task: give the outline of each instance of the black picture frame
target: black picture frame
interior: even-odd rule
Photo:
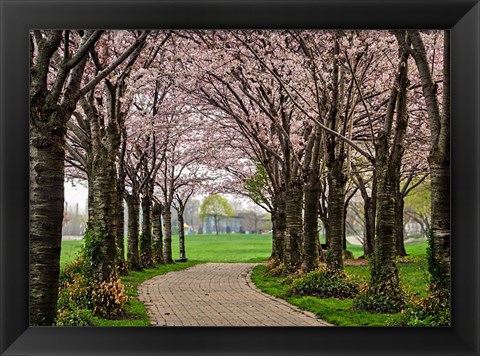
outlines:
[[[236,0],[118,1],[0,0],[0,204],[0,354],[5,355],[208,355],[222,354],[237,355],[304,355],[311,354],[334,355],[479,355],[480,314],[479,271],[479,188],[480,14],[480,3],[470,0],[369,1],[361,0]],[[349,28],[390,29],[394,28],[451,29],[452,51],[452,212],[452,326],[441,328],[336,328],[189,328],[106,328],[28,327],[28,249],[29,223],[28,66],[28,31],[34,28],[98,28],[117,29],[140,28],[264,28]]]

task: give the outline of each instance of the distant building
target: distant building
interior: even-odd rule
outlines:
[[[218,234],[232,233],[242,233],[242,224],[243,218],[239,216],[232,216],[234,217],[222,218],[219,219],[219,229]],[[204,220],[202,226],[202,230],[204,234],[212,234],[216,233],[215,224],[215,220],[213,215],[208,215]]]

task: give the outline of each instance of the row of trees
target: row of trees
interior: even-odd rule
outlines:
[[[399,226],[404,197],[430,173],[432,190],[432,283],[448,292],[449,284],[449,113],[449,33],[412,31],[32,31],[31,36],[30,136],[31,224],[31,324],[52,325],[56,311],[63,204],[63,182],[66,176],[87,178],[89,190],[89,228],[102,242],[103,257],[95,262],[96,277],[102,281],[113,277],[117,268],[137,270],[158,263],[172,263],[171,242],[171,209],[178,211],[180,232],[186,203],[195,193],[222,191],[246,194],[271,214],[273,227],[272,259],[293,268],[314,269],[324,257],[318,241],[318,217],[325,225],[329,252],[327,264],[332,271],[342,271],[345,234],[345,211],[352,196],[359,190],[365,202],[365,254],[375,258],[373,280],[382,285],[398,286],[395,259],[403,244]],[[123,200],[128,208],[128,249],[126,262],[123,249]],[[141,228],[138,219],[140,207],[144,217]]]
[[[246,179],[251,195],[271,213],[274,229],[272,258],[284,263],[292,268],[315,269],[322,257],[318,244],[318,216],[325,226],[329,251],[328,266],[330,270],[341,271],[345,236],[345,213],[349,200],[358,188],[365,202],[365,253],[374,257],[372,284],[391,289],[398,289],[397,254],[405,254],[403,243],[403,209],[405,196],[430,174],[432,191],[432,283],[448,295],[449,281],[449,194],[449,34],[440,32],[421,33],[413,30],[388,32],[354,31],[233,31],[223,32],[201,31],[182,36],[186,42],[181,48],[185,63],[185,90],[206,109],[224,114],[218,119],[225,126],[231,127],[249,143],[247,154],[257,166],[256,176]]]

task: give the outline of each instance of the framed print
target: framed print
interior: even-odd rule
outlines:
[[[480,57],[480,5],[477,0],[457,1],[436,0],[371,2],[367,1],[279,0],[240,1],[236,0],[198,1],[60,1],[2,1],[0,5],[0,84],[0,179],[0,289],[0,354],[5,355],[138,355],[168,354],[297,355],[315,354],[328,355],[382,354],[415,355],[479,355],[480,304],[479,274],[480,242],[478,219],[479,211]],[[32,195],[42,196],[40,211],[45,212],[57,197],[41,191],[29,177],[31,168],[55,171],[55,166],[36,167],[36,153],[29,144],[36,133],[30,129],[28,118],[32,115],[30,62],[40,45],[48,46],[39,30],[65,29],[63,41],[83,49],[82,31],[91,29],[92,37],[103,35],[98,30],[131,31],[136,41],[146,40],[147,30],[159,30],[159,38],[169,30],[175,30],[180,38],[188,38],[188,30],[198,30],[192,43],[208,42],[208,31],[257,30],[259,43],[263,43],[262,31],[304,31],[307,37],[310,30],[396,30],[411,42],[414,37],[405,33],[418,29],[426,31],[448,30],[451,46],[450,160],[451,288],[451,326],[433,327],[277,327],[237,327],[194,327],[195,323],[182,327],[64,327],[42,326],[42,321],[32,320],[32,287],[38,280],[49,283],[42,273],[49,273],[48,268],[32,273],[31,266],[43,252],[41,245],[31,254],[31,232],[50,229],[47,221],[31,219]],[[90,102],[107,109],[107,99],[94,93],[95,78],[104,78],[115,70],[112,62],[125,60],[131,53],[139,55],[141,46],[132,46],[113,35],[108,39],[129,51],[125,58],[107,63],[106,55],[87,48],[93,63],[87,75],[92,77]],[[278,79],[281,75],[259,59],[262,68],[280,83],[276,89],[304,115],[316,115],[301,105],[302,93],[290,91],[292,87]],[[249,105],[265,109],[245,87],[240,87],[251,102],[244,106],[232,88],[226,84],[246,116],[257,114]],[[191,57],[203,60],[202,65],[215,67],[223,56],[213,58],[218,52],[199,51]],[[230,221],[224,224],[225,233],[245,230],[238,221],[245,218],[226,212]],[[362,156],[377,164],[380,144],[375,142],[372,128],[372,145],[370,153],[357,147]],[[131,96],[137,99],[135,111],[147,110],[141,105],[148,101],[141,92],[148,84],[144,84]],[[150,315],[158,314],[157,325],[170,326],[167,310],[149,311]],[[201,230],[220,230],[216,215],[209,212],[211,219],[203,223]],[[402,55],[415,55],[406,49],[398,58],[398,85],[408,85],[402,76]],[[172,83],[176,83],[178,70],[175,59],[159,70],[171,71]],[[167,94],[171,102],[165,117],[180,109],[175,94]],[[239,77],[243,63],[234,54],[231,59],[238,68],[226,74]],[[100,258],[93,272],[103,282],[104,264]],[[229,112],[205,91],[203,101]],[[90,104],[84,99],[80,113],[71,105],[70,115],[87,113]],[[134,157],[140,150],[138,145],[124,148]],[[69,88],[75,77],[72,73],[68,82],[60,83],[59,88]],[[368,111],[364,97],[358,93],[358,105]],[[190,74],[190,61],[183,62],[185,78]],[[325,60],[335,63],[340,56],[339,52],[333,56],[327,55]],[[149,298],[142,299],[148,304],[152,298],[147,285],[142,287]],[[293,38],[306,47],[300,39],[288,33],[286,48]],[[258,55],[246,43],[245,50],[253,58]],[[110,99],[119,87],[110,83]],[[133,195],[133,174],[128,172],[132,185],[126,190]],[[258,71],[252,83],[262,80],[262,70]],[[233,41],[245,44],[245,38],[234,35]],[[186,254],[181,250],[179,263],[187,262]],[[345,50],[347,64],[355,53]],[[292,148],[298,137],[287,136]],[[115,244],[105,254],[111,253],[115,261]],[[352,89],[357,79],[351,67],[352,74]],[[367,47],[380,40],[367,39]],[[187,124],[177,121],[169,129]],[[315,246],[315,253],[323,254],[321,246]],[[248,229],[260,231],[255,216],[255,226]],[[178,195],[179,209],[186,209]],[[195,84],[185,79],[184,88]],[[62,55],[71,55],[67,45]],[[145,161],[138,157],[138,168]],[[47,102],[37,110],[46,110]],[[253,139],[266,133],[254,133]],[[152,90],[160,91],[158,82]],[[289,56],[290,64],[298,59]],[[385,263],[376,270],[387,269]],[[129,266],[136,262],[128,257]],[[348,46],[340,40],[337,46]],[[83,61],[79,58],[73,68]],[[348,69],[340,75],[348,76]],[[186,104],[186,112],[193,109]],[[93,241],[88,248],[96,248]]]

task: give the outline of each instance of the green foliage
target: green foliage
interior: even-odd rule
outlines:
[[[403,310],[402,310],[400,318],[390,321],[389,325],[400,326],[451,326],[450,311],[450,300],[437,290],[430,290],[426,297],[422,297],[412,296]]]
[[[86,233],[84,239],[84,244],[77,259],[70,263],[65,265],[61,272],[59,280],[59,294],[57,310],[57,325],[92,325],[95,321],[92,316],[117,318],[123,315],[125,311],[125,305],[128,299],[124,291],[124,286],[114,273],[106,278],[98,278],[99,265],[105,261],[105,253],[103,241],[104,234],[100,228],[98,235],[90,228]]]
[[[57,314],[56,323],[57,326],[92,326],[96,325],[98,318],[96,318],[91,310],[87,309],[82,309],[72,305],[71,307],[67,308],[60,309]]]
[[[84,240],[85,242],[81,254],[87,264],[87,270],[84,272],[92,276],[99,272],[99,266],[106,261],[106,253],[104,241],[105,239],[105,232],[103,228],[97,226],[96,233],[92,228],[88,228],[84,236]]]
[[[82,317],[90,314],[84,311],[90,311],[92,315],[101,317],[116,318],[122,316],[125,310],[125,305],[128,299],[125,293],[124,287],[119,279],[113,278],[99,282],[91,273],[91,266],[83,255],[76,260],[66,266],[60,275],[57,322],[66,325],[75,325],[74,322],[78,321],[80,326],[86,322]]]
[[[258,164],[257,169],[254,175],[245,181],[245,187],[248,193],[248,196],[257,204],[263,204],[265,201],[265,191],[268,186],[268,177],[267,172],[264,167]]]
[[[405,204],[405,209],[412,211],[419,216],[430,216],[431,210],[431,186],[429,180],[425,180],[416,187],[406,196],[404,200]],[[415,185],[415,182],[411,183]]]
[[[234,215],[234,211],[231,205],[225,198],[218,194],[214,194],[209,196],[204,199],[200,208],[200,218],[203,219],[207,218],[209,216],[216,216],[222,218],[230,217]]]
[[[359,293],[359,285],[350,279],[350,278],[346,273],[339,271],[332,271],[326,268],[322,267],[317,270],[309,272],[293,280],[290,287],[286,292],[286,296],[307,296],[305,295],[315,296],[321,298],[328,298],[332,297],[337,298],[353,298]]]
[[[422,225],[423,234],[428,234],[430,229],[431,213],[431,185],[429,180],[425,180],[417,186],[405,197],[404,201],[405,205],[404,208],[405,214],[409,217],[413,218]]]
[[[432,243],[432,235],[430,232],[428,244],[426,251],[426,256],[428,267],[430,274],[426,277],[429,287],[426,296],[412,295],[401,312],[401,318],[390,321],[390,325],[401,326],[451,326],[450,311],[450,305],[449,280],[443,276],[434,257],[434,247]],[[437,281],[441,285],[436,285]]]
[[[375,313],[399,313],[405,305],[407,298],[405,291],[401,288],[399,284],[388,278],[376,278],[366,285],[363,285],[358,295],[354,300],[353,308],[359,310],[363,310]]]

